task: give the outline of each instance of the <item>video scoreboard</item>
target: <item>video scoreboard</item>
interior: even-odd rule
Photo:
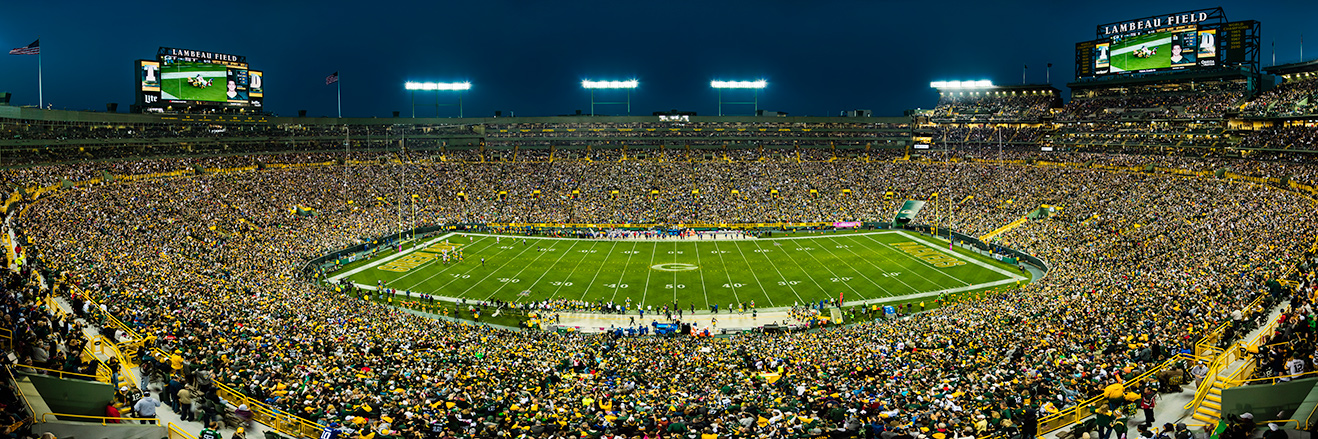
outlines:
[[[136,60],[135,65],[137,106],[148,108],[162,108],[178,106],[262,108],[264,96],[264,76],[262,71],[250,69],[244,56],[175,48],[161,47],[155,60]]]
[[[1221,7],[1121,21],[1097,26],[1097,39],[1076,43],[1076,78],[1244,65],[1257,71],[1260,24],[1256,21],[1228,22]]]

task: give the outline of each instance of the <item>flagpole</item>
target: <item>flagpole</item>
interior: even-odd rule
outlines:
[[[41,52],[39,46],[40,36],[38,36],[38,65],[39,93],[39,104],[38,108],[44,108],[44,93],[42,75],[42,65]]]
[[[336,79],[336,86],[338,98],[338,118],[342,119],[341,104],[341,81]],[[337,71],[336,74],[337,77]]]

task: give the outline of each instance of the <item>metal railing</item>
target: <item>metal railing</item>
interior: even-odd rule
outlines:
[[[168,439],[197,439],[197,437],[180,428],[176,424],[169,422],[166,426],[168,434]]]
[[[1073,407],[1053,415],[1045,417],[1039,420],[1038,429],[1038,434],[1043,435],[1080,421],[1092,415],[1092,409],[1107,402],[1103,394],[1086,400]],[[1123,383],[1123,394],[1143,381],[1172,366],[1177,362],[1189,357],[1182,354],[1176,354],[1156,367]]]
[[[35,422],[35,411],[27,397],[18,387],[18,380],[14,375],[11,367],[7,366],[4,369],[9,377],[10,382],[14,384],[15,391],[20,397],[22,399],[27,410],[27,417],[25,422]]]
[[[313,422],[269,406],[262,402],[247,396],[216,380],[217,391],[222,398],[234,405],[246,404],[253,413],[253,420],[281,433],[296,437],[317,437],[324,428]],[[140,340],[145,339],[138,332],[124,324],[122,321],[107,313],[106,320],[109,325],[122,330],[133,340]],[[111,347],[125,367],[132,367],[138,365],[135,361],[122,355],[117,346],[101,336],[102,344]],[[169,354],[161,349],[155,348],[149,353],[158,359],[169,359]],[[96,307],[101,306],[96,300],[86,295],[88,301]]]
[[[18,364],[13,366],[17,368],[31,369],[39,372],[36,374],[45,375],[54,375],[58,378],[62,379],[66,379],[67,376],[80,378],[84,380],[99,381],[97,375],[91,375],[75,372],[70,372],[59,370],[26,365]]]
[[[160,422],[160,418],[145,418],[123,417],[109,417],[71,414],[51,413],[46,413],[40,418],[40,422],[45,423],[51,421],[47,417],[65,418],[88,419],[98,421],[103,425],[107,425],[111,423],[110,421],[118,421],[112,423],[140,423],[135,421],[154,421],[158,426]]]

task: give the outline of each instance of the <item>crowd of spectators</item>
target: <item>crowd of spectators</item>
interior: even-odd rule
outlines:
[[[1318,100],[1314,99],[1314,94],[1318,89],[1318,80],[1312,79],[1299,79],[1285,82],[1250,101],[1245,107],[1243,113],[1250,116],[1284,117],[1293,116],[1301,116],[1315,113],[1313,108],[1318,107]]]
[[[1243,139],[1240,145],[1243,148],[1260,148],[1289,150],[1305,152],[1313,152],[1318,151],[1318,127],[1297,125],[1298,126],[1278,127],[1266,128],[1255,130]]]
[[[1224,117],[1228,112],[1238,109],[1246,95],[1246,84],[1236,81],[1221,81],[1184,84],[1140,86],[1095,90],[1074,94],[1057,119],[1063,121],[1083,121],[1116,120],[1137,122],[1158,119],[1215,119]]]
[[[938,104],[931,116],[936,120],[957,122],[1022,121],[1036,121],[1050,112],[1052,108],[1061,106],[1061,98],[1056,93],[1029,91],[1017,93],[1006,91],[964,92],[941,92]]]
[[[1041,137],[1051,132],[1051,128],[1044,126],[1024,126],[964,125],[937,125],[931,130],[925,130],[935,144],[945,144],[953,148],[973,148],[977,146],[1004,144],[1026,144],[1033,145],[1037,144]]]
[[[1085,169],[988,165],[965,161],[779,162],[748,151],[729,162],[596,161],[506,163],[397,161],[362,165],[293,168],[80,187],[35,203],[16,223],[36,244],[32,251],[64,279],[56,289],[93,299],[194,370],[288,413],[390,437],[478,436],[503,432],[535,437],[593,435],[636,437],[820,435],[979,436],[997,432],[1028,434],[1036,420],[1149,370],[1223,323],[1255,314],[1246,307],[1318,237],[1311,204],[1293,192],[1214,179]],[[462,222],[754,222],[885,219],[894,208],[887,191],[897,191],[897,200],[940,192],[950,206],[920,220],[979,236],[1045,203],[1063,207],[1054,218],[1028,223],[1004,235],[1001,241],[1041,257],[1052,269],[1040,282],[898,320],[876,321],[806,333],[738,335],[732,338],[618,338],[605,335],[501,330],[433,320],[327,290],[297,274],[303,260],[398,230],[397,201],[418,194],[416,225]],[[294,216],[287,211],[294,204],[315,208],[319,216]]]

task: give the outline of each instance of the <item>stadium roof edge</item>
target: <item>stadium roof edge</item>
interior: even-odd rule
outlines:
[[[1072,82],[1066,85],[1071,89],[1099,89],[1117,86],[1155,84],[1160,83],[1172,83],[1210,79],[1224,80],[1241,79],[1246,79],[1253,75],[1260,75],[1245,70],[1229,69],[1198,71],[1191,70],[1176,72],[1149,74],[1141,76],[1111,76],[1088,80]]]
[[[1023,84],[1021,85],[994,85],[991,87],[972,89],[937,89],[941,92],[974,91],[1052,91],[1060,94],[1061,90],[1050,84]]]
[[[1283,75],[1295,73],[1301,73],[1318,71],[1318,59],[1271,66],[1263,69],[1267,73],[1275,75]]]
[[[155,114],[114,113],[84,111],[46,110],[28,107],[12,107],[0,106],[0,119],[13,119],[66,122],[115,123],[246,123],[324,125],[346,124],[351,125],[395,125],[399,124],[444,125],[496,125],[520,123],[625,123],[658,122],[658,116],[565,116],[519,117],[443,118],[340,118],[308,117],[282,117],[247,115]],[[740,123],[905,123],[911,121],[909,116],[880,117],[797,116],[688,116],[691,123],[711,122]]]

